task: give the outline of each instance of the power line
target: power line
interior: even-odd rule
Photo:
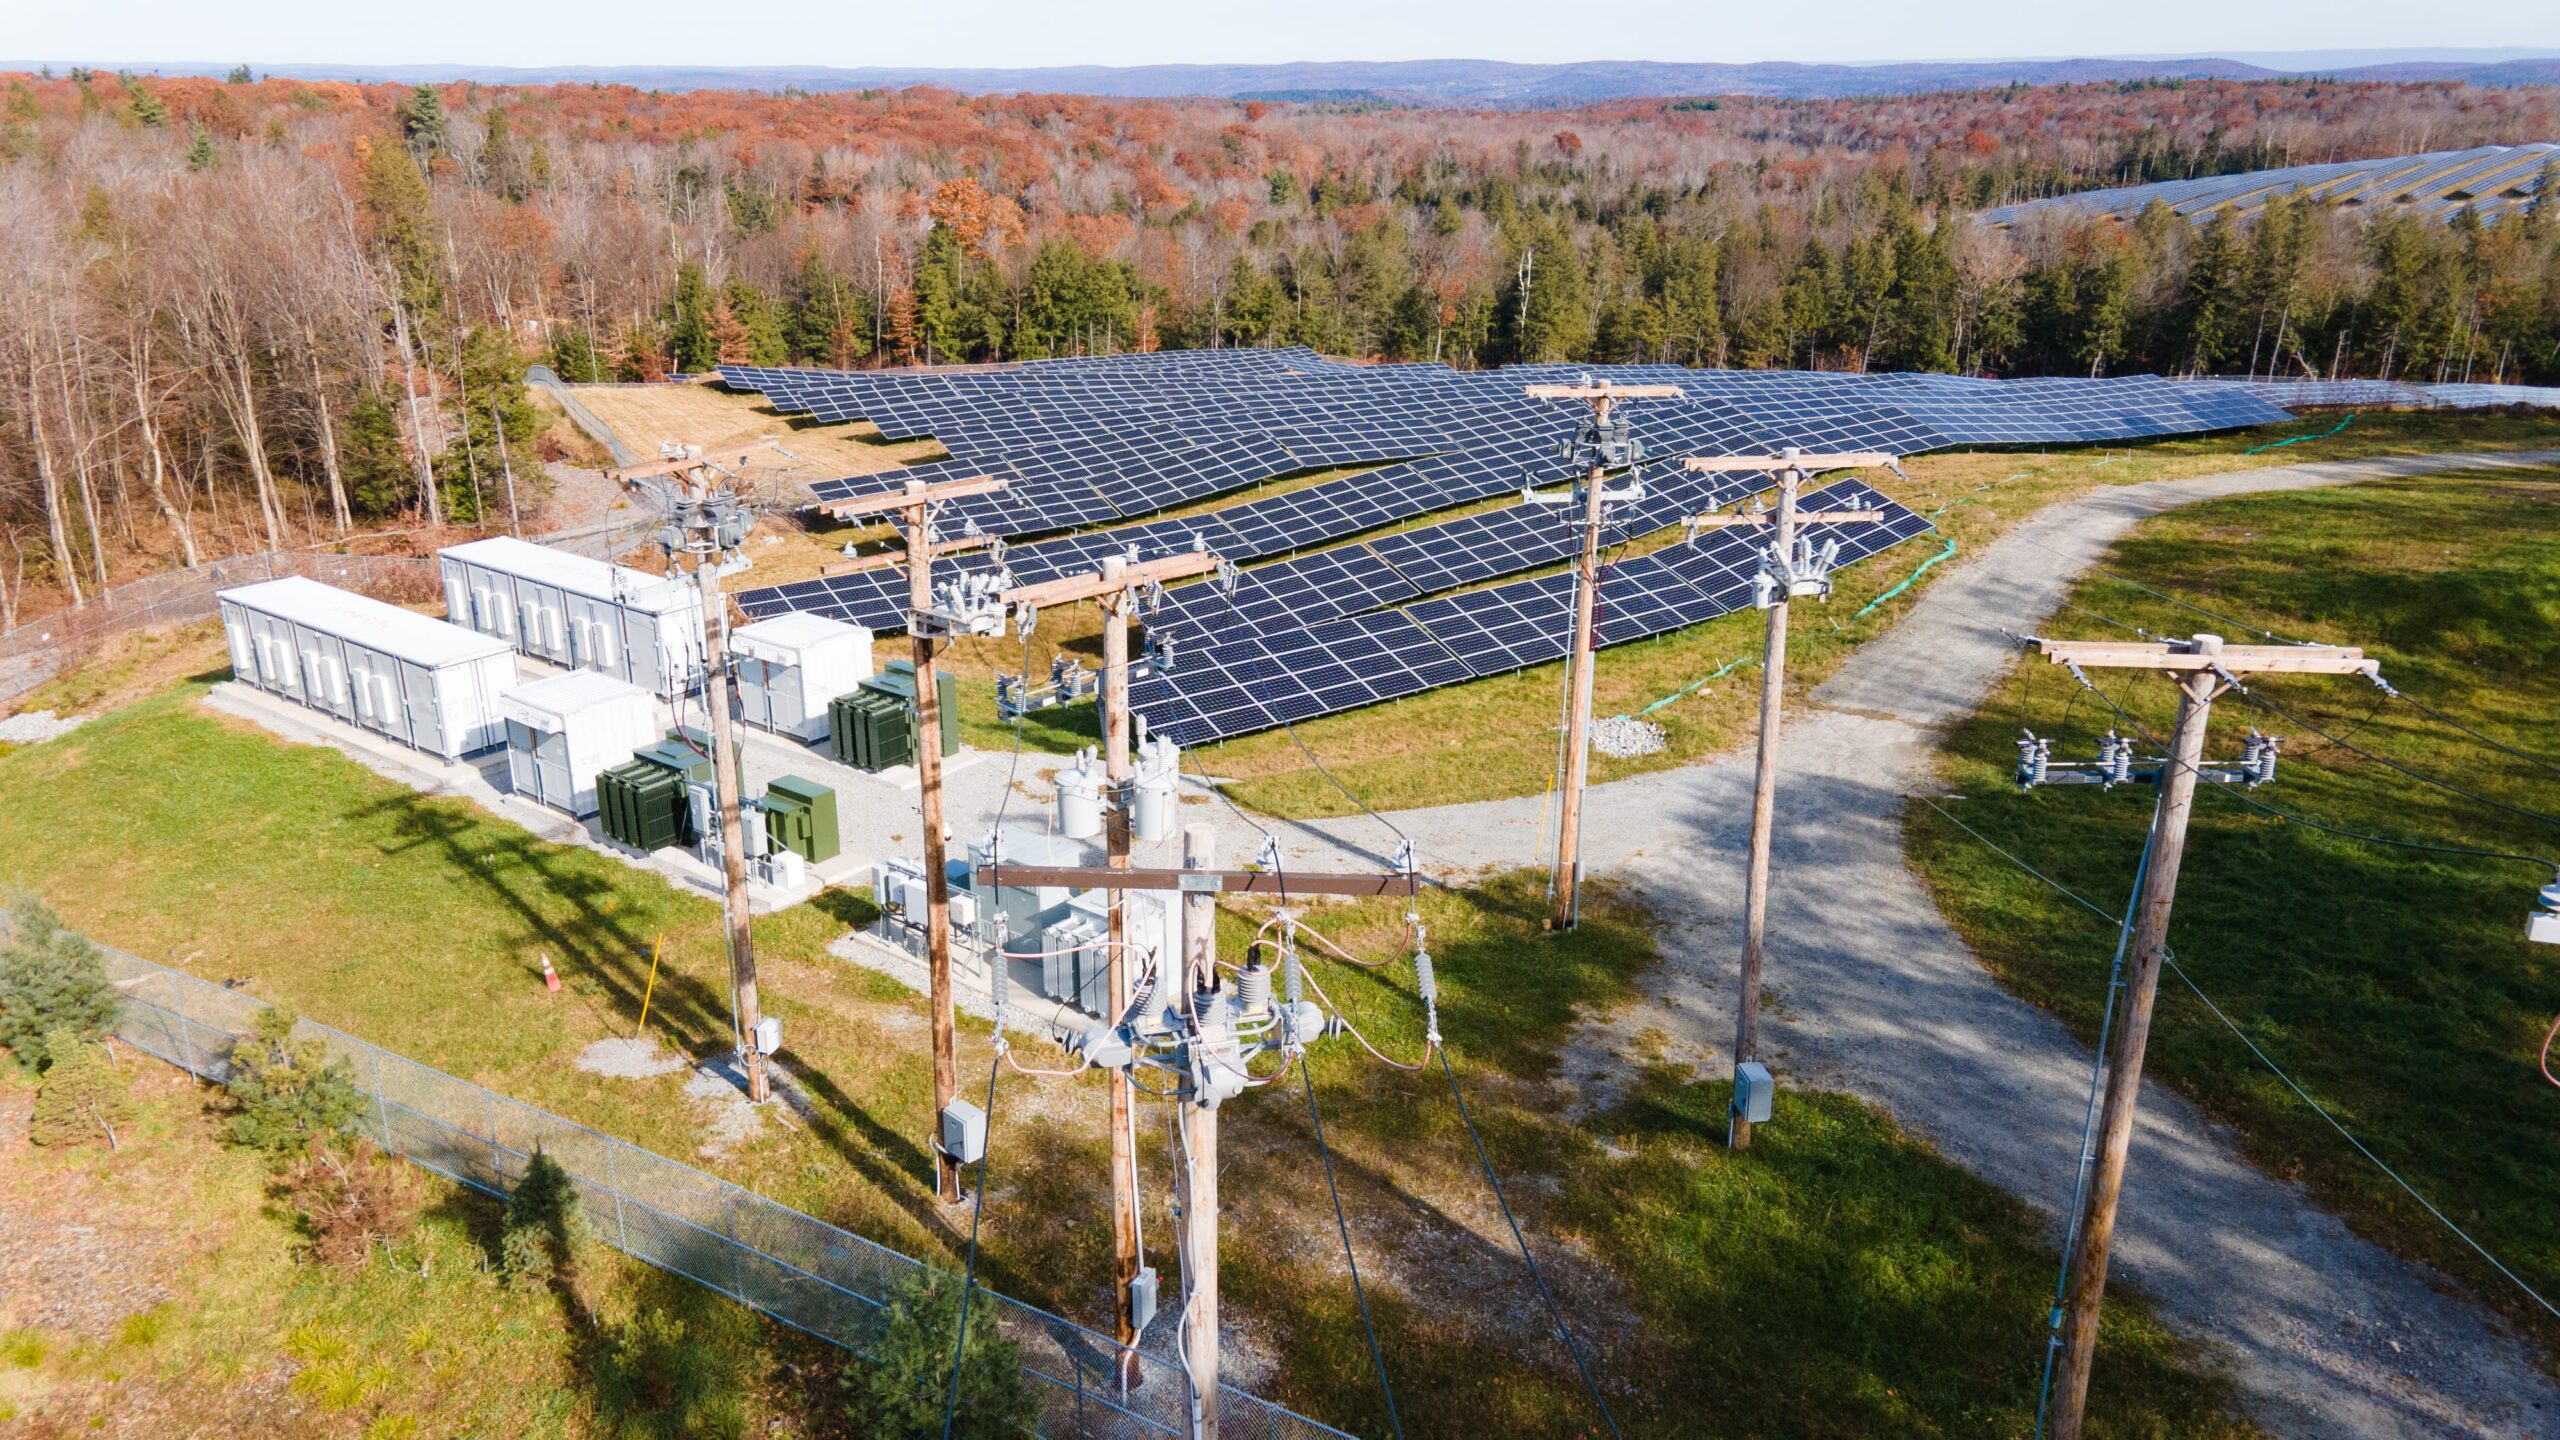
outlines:
[[[2461,797],[2546,824],[2560,827],[2560,817],[2509,803],[2463,788],[2392,759],[2358,747],[2326,731],[2245,687],[2240,692],[2243,699],[2291,723],[2319,735],[2331,745],[2385,766],[2410,778]]]
[[[1527,1243],[1458,1086],[1446,1047],[1439,1048],[1443,1070],[1484,1172],[1542,1300],[1586,1388],[1613,1436],[1623,1435],[1585,1360],[1580,1348],[1557,1303]]]
[[[2477,1240],[2423,1196],[2415,1187],[2361,1142],[2254,1042],[2201,988],[2174,957],[2164,950],[2165,962],[2195,996],[2250,1050],[2251,1054],[2288,1086],[2298,1097],[2406,1193],[2419,1202],[2435,1219],[2546,1310],[2560,1317],[2560,1309],[2531,1287]],[[2049,888],[2104,921],[2115,923],[2116,916],[2040,871],[1977,830],[1925,795],[1902,791],[1903,798],[1920,801],[1958,829]],[[1840,735],[1843,745],[1890,779],[1882,767],[1859,751],[1849,737]]]
[[[1384,1396],[1392,1433],[1400,1440],[1403,1434],[1397,1408],[1358,1270],[1329,1147],[1326,1143],[1312,1083],[1312,1065],[1301,1065],[1300,1070],[1316,1139],[1322,1159],[1337,1224],[1369,1350]]]

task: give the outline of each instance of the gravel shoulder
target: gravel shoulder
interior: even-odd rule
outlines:
[[[2072,579],[2140,518],[2204,499],[2397,476],[2560,462],[2560,453],[2405,457],[2286,466],[2105,490],[2053,506],[1937,581],[1894,630],[1865,647],[1788,717],[1778,818],[1766,1026],[1783,1084],[1843,1089],[1877,1104],[1956,1161],[2040,1208],[2059,1241],[2092,1056],[2054,1017],[2004,992],[1947,925],[1901,854],[1902,796],[1930,780],[1938,729],[1970,712],[2015,658],[2000,628],[2029,632],[2057,607]],[[2279,1435],[2383,1437],[2529,1437],[2560,1433],[2560,1397],[2543,1354],[2439,1275],[2357,1238],[2299,1188],[2257,1172],[2232,1136],[2175,1095],[2145,1086],[2112,1277],[2139,1289],[2227,1369],[2250,1416]],[[1605,1100],[1635,1037],[1712,1072],[1729,1065],[1730,973],[1736,958],[1751,758],[1747,753],[1593,788],[1586,799],[1586,871],[1637,888],[1661,913],[1665,956],[1636,1006],[1589,1021],[1566,1062],[1591,1101]],[[1393,813],[1435,872],[1534,862],[1543,802],[1533,798]],[[1384,822],[1361,817],[1276,825],[1288,863],[1311,868],[1381,862],[1397,839]],[[954,834],[980,834],[1002,805],[1005,765],[979,766],[951,807]],[[1051,763],[1024,760],[1010,814],[1038,828]],[[1260,836],[1223,808],[1192,804],[1185,819],[1217,818],[1225,855],[1251,856]]]

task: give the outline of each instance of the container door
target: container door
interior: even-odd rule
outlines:
[[[533,730],[516,720],[508,719],[505,723],[509,791],[513,793],[541,799],[540,776],[536,755],[544,733]]]
[[[449,752],[438,702],[438,675],[422,666],[401,660],[400,668],[408,727],[407,739],[414,747],[445,757]]]
[[[798,665],[775,665],[767,668],[768,701],[772,727],[799,737],[807,731],[809,714],[806,692],[806,671]]]
[[[617,612],[628,659],[627,679],[634,684],[662,695],[669,692],[670,679],[664,671],[665,648],[660,638],[662,622],[659,618],[628,610],[621,610]]]

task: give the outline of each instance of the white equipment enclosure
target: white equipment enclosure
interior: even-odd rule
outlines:
[[[508,644],[497,639],[306,578],[289,577],[221,591],[217,596],[236,679],[451,761],[502,742],[499,697],[517,684],[516,661]]]
[[[505,726],[510,790],[581,818],[597,813],[597,775],[630,760],[636,750],[657,739],[662,730],[656,697],[626,681],[595,672],[575,671],[531,682],[509,691],[499,703]]]
[[[692,584],[507,537],[495,537],[443,548],[439,559],[449,618],[458,625],[511,642],[519,652],[571,668],[598,671],[664,696],[692,688],[703,664],[701,600]]]
[[[792,612],[740,627],[731,633],[731,649],[741,716],[749,723],[806,741],[823,740],[828,735],[830,703],[836,698],[852,692],[873,673],[871,632],[839,620],[806,612]]]

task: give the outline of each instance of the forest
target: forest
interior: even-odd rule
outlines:
[[[2560,381],[2560,209],[2493,226],[2281,205],[2251,224],[2043,219],[2014,231],[1974,221],[1978,208],[2075,189],[2556,136],[2560,91],[2324,82],[2142,82],[1834,100],[1685,97],[1539,113],[908,91],[655,93],[608,85],[407,87],[259,79],[244,68],[222,80],[82,72],[0,75],[0,225],[14,251],[0,285],[0,631],[151,571],[393,528],[478,524],[495,476],[550,459],[522,371],[544,363],[572,381],[653,380],[733,362],[843,366],[1000,361],[1169,347],[1301,344],[1344,357],[1475,365],[1563,360],[2030,374],[2193,373]]]

